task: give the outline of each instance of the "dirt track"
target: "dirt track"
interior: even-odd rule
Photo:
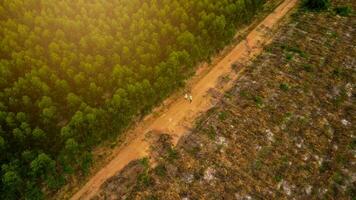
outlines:
[[[228,90],[239,76],[244,70],[243,66],[252,58],[260,53],[265,45],[271,41],[273,34],[273,29],[275,29],[280,21],[296,4],[298,0],[285,0],[282,4],[277,7],[274,12],[269,15],[253,30],[248,34],[247,38],[238,44],[217,64],[204,76],[192,86],[191,92],[193,97],[193,102],[190,103],[182,97],[173,102],[169,107],[158,116],[146,119],[131,131],[136,137],[125,146],[120,148],[112,161],[91,178],[71,199],[73,200],[82,199],[90,199],[96,194],[100,187],[106,180],[114,175],[127,165],[131,161],[147,156],[149,151],[150,143],[145,139],[146,133],[153,130],[171,134],[174,139],[173,144],[175,145],[181,136],[188,132],[190,127],[198,115],[206,111],[213,106],[213,95],[208,93],[212,88],[221,92]],[[223,87],[219,87],[219,82],[223,76],[228,77],[226,82]],[[231,67],[233,63],[238,63],[238,71],[234,71]]]

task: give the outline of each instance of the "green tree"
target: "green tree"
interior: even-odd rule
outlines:
[[[22,184],[22,180],[18,173],[14,171],[6,171],[2,177],[3,191],[7,191],[0,195],[0,197],[2,197],[4,199],[16,199],[20,197],[20,189]]]
[[[40,177],[44,179],[48,178],[47,177],[55,172],[55,161],[50,158],[47,154],[43,153],[40,153],[36,158],[36,159],[31,162],[30,165],[31,172],[34,177]]]
[[[37,127],[38,128],[33,129],[32,134],[33,138],[36,140],[38,140],[46,138],[46,133],[44,131]]]

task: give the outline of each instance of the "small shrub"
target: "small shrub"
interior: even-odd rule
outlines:
[[[252,168],[252,170],[257,171],[261,169],[262,168],[262,164],[264,164],[260,161],[262,160],[257,160],[253,163]]]
[[[335,172],[333,176],[332,175],[332,179],[335,183],[339,184],[342,184],[343,180],[343,176],[338,172]]]
[[[164,177],[166,175],[167,171],[164,165],[158,165],[155,169],[155,173],[159,176]]]
[[[143,158],[139,161],[142,166],[146,169],[150,168],[149,167],[149,159],[146,157]]]
[[[273,150],[269,147],[265,146],[266,147],[262,147],[260,151],[258,153],[258,157],[260,158],[264,158],[268,156],[272,151]]]
[[[304,66],[303,64],[303,70],[307,72],[313,72],[314,68],[313,66],[309,64],[305,64]]]
[[[283,178],[283,176],[282,175],[278,173],[278,175],[277,173],[274,177],[274,179],[276,182],[280,182]]]
[[[281,48],[287,52],[289,52],[286,55],[288,60],[292,59],[292,55],[293,56],[291,53],[299,54],[301,57],[306,58],[309,56],[303,51],[297,47],[293,46],[289,46],[289,45],[282,44],[281,47]]]
[[[235,71],[237,71],[238,67],[239,66],[235,63],[231,64],[232,69]]]
[[[145,197],[145,200],[158,200],[158,198],[156,196],[152,195]]]
[[[191,155],[196,156],[199,151],[200,153],[201,148],[198,146],[194,146],[196,147],[193,147],[189,150],[188,151]]]
[[[291,59],[292,61],[293,55],[294,54],[289,53],[286,54],[286,59],[290,61]]]
[[[273,47],[271,46],[267,46],[266,48],[265,46],[265,51],[269,52],[273,52]]]
[[[356,200],[356,187],[354,187],[351,185],[352,186],[348,186],[346,193],[349,195],[350,199],[355,200]]]
[[[354,137],[348,146],[350,148],[348,149],[355,150],[356,148],[356,140]]]
[[[249,94],[247,91],[240,91],[240,97],[248,98]]]
[[[258,107],[262,107],[263,105],[263,101],[262,97],[258,96],[254,96],[253,99],[256,104]]]
[[[337,154],[336,157],[336,162],[341,165],[345,165],[344,166],[349,164],[349,160],[346,154],[344,154],[340,153],[342,154]]]
[[[334,8],[334,12],[335,11],[337,15],[344,16],[349,16],[352,12],[352,8],[349,6],[341,6]]]
[[[112,142],[110,145],[110,148],[113,149],[117,146],[117,143],[116,142]]]
[[[178,151],[172,148],[169,148],[167,154],[168,152],[168,160],[171,161],[178,159],[179,157]]]
[[[304,0],[304,4],[303,2],[304,7],[308,9],[308,10],[319,11],[328,9],[328,8],[330,5],[330,0]]]
[[[284,83],[280,84],[280,89],[283,91],[287,91],[291,88],[290,87],[287,83]]]
[[[287,51],[290,52],[298,54],[302,57],[305,57],[303,58],[307,57],[306,53],[300,49],[301,48],[285,45],[281,45],[281,47],[282,49]]]
[[[326,161],[322,162],[320,168],[319,166],[319,171],[320,173],[324,173],[332,168],[331,167],[331,166],[329,162],[324,162]]]
[[[339,78],[346,75],[346,74],[342,68],[338,67],[336,68],[332,71],[332,75],[335,77],[338,77]]]
[[[234,97],[231,93],[232,92],[226,92],[224,95],[225,98],[230,99]]]
[[[151,185],[153,182],[152,178],[151,178],[147,172],[145,172],[140,174],[139,173],[138,179],[138,183],[143,186],[147,187]]]
[[[292,52],[300,54],[304,54],[304,52],[300,49],[297,47],[289,47],[288,50]]]
[[[288,156],[286,155],[282,157],[281,158],[280,162],[282,163],[280,163],[282,168],[287,169],[289,165],[289,160],[290,160]]]
[[[228,115],[228,113],[224,111],[220,112],[218,116],[221,121],[225,121],[223,120],[227,119]]]
[[[208,132],[208,137],[213,140],[216,138],[216,133],[213,127],[211,126],[210,125]]]
[[[341,90],[341,94],[336,96],[332,99],[332,103],[337,107],[339,107],[347,98],[346,94],[343,94]]]

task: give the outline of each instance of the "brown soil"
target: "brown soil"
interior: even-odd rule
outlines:
[[[152,116],[147,118],[128,134],[134,135],[136,137],[126,145],[118,149],[113,160],[109,164],[104,167],[85,184],[71,199],[90,199],[97,193],[101,185],[108,179],[116,174],[132,161],[148,156],[150,147],[150,143],[145,134],[153,131],[164,132],[172,136],[174,146],[182,136],[190,131],[195,118],[208,110],[214,106],[214,95],[210,92],[213,88],[221,93],[231,88],[235,80],[244,72],[245,68],[240,67],[244,65],[252,58],[261,53],[265,45],[271,41],[273,33],[281,19],[296,5],[297,0],[285,0],[282,4],[277,7],[274,12],[265,18],[255,29],[250,32],[245,40],[236,45],[232,51],[217,64],[203,77],[191,87],[191,93],[193,97],[192,103],[190,103],[182,97],[173,102],[169,107],[158,116]],[[240,63],[239,69],[233,70],[231,66],[235,63]],[[221,77],[226,77],[222,80],[226,80],[223,85],[221,82]]]

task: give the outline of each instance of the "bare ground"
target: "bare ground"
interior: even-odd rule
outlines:
[[[176,140],[168,129],[157,131],[166,134],[160,135],[154,133],[147,136],[152,143],[148,150],[156,165],[150,168],[147,158],[132,162],[125,169],[105,182],[94,199],[182,199],[186,200],[201,199],[354,199],[356,195],[356,152],[355,119],[356,41],[356,16],[341,17],[332,12],[317,13],[298,11],[287,24],[280,29],[272,43],[265,48],[263,53],[245,68],[245,72],[233,83],[233,87],[225,93],[218,89],[210,89],[209,93],[216,105],[198,119],[192,131],[181,138],[175,148]],[[232,77],[219,78],[221,84],[229,84]],[[127,177],[129,184],[123,181],[123,177]],[[242,67],[246,64],[238,62],[238,66]],[[348,1],[341,1],[336,4],[343,4]]]

